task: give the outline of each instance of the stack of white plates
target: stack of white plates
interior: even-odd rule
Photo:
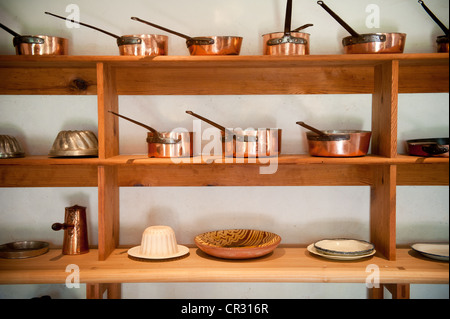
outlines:
[[[308,251],[316,255],[331,259],[342,260],[352,260],[364,258],[369,257],[375,254],[375,249],[373,244],[369,242],[361,240],[355,239],[344,239],[341,238],[337,239],[324,239],[316,242],[308,246]]]

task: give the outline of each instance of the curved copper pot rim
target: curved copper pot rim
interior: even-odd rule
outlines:
[[[128,35],[124,35],[120,37],[122,38],[133,37],[146,39],[153,38],[158,38],[169,39],[169,37],[165,35],[155,34],[132,34]]]
[[[214,39],[215,43],[209,44],[194,44],[188,45],[188,47],[195,46],[214,46],[221,45],[223,44],[218,44],[216,40],[220,40],[227,39],[242,41],[243,39],[243,37],[239,36],[195,36],[197,37],[193,37],[193,39],[201,38],[205,38]],[[229,46],[233,46],[235,45],[231,45]],[[188,39],[187,42],[189,41]]]
[[[55,41],[69,42],[68,38],[60,37],[56,36],[42,35],[22,35],[18,37],[14,37],[14,42],[17,41],[19,41],[20,38],[30,37],[34,37],[43,39],[44,41],[47,39],[51,39]],[[26,42],[20,41],[19,44],[31,44]],[[46,44],[45,42],[40,45],[44,45]]]
[[[274,32],[263,34],[262,37],[269,35],[273,35],[277,34],[284,35],[284,32],[282,31],[278,32]],[[293,34],[299,35],[304,34],[309,36],[312,34],[305,32],[291,32],[291,36]]]

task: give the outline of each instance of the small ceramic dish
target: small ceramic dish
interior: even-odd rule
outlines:
[[[230,230],[221,230],[204,233],[196,236],[194,240],[198,248],[204,252],[212,256],[227,259],[248,259],[260,257],[268,254],[274,250],[279,244],[281,242],[281,238],[279,235],[265,231],[245,229],[232,229]]]
[[[47,253],[49,250],[49,243],[40,241],[16,241],[18,242],[13,242],[1,245],[0,246],[0,257],[8,259],[21,259],[35,257]]]
[[[376,252],[376,250],[375,249],[370,252],[370,253],[362,255],[334,255],[326,254],[322,253],[315,248],[314,244],[310,244],[307,248],[308,251],[313,254],[316,255],[329,259],[337,260],[346,261],[356,260],[373,256]]]
[[[411,246],[411,247],[414,251],[418,252],[427,257],[437,260],[445,261],[449,261],[449,244],[438,244],[420,243],[416,243]]]
[[[315,249],[323,254],[333,255],[348,256],[355,256],[366,255],[370,253],[374,250],[374,245],[371,243],[366,241],[353,239],[324,239],[314,243]]]

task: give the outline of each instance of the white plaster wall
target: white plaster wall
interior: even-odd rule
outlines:
[[[260,228],[281,234],[284,243],[309,243],[324,237],[347,236],[369,239],[369,187],[262,187],[187,188],[124,188],[120,189],[121,207],[121,245],[138,245],[143,230],[149,225],[164,224],[174,227],[179,243],[192,244],[196,234],[209,230],[242,227]],[[137,16],[190,35],[239,35],[245,37],[241,55],[260,55],[262,49],[261,34],[283,30],[285,0],[219,0],[113,1],[0,0],[0,22],[20,33],[50,34],[70,38],[71,55],[118,55],[115,39],[88,28],[67,29],[64,21],[45,15],[44,10],[65,16],[66,5],[73,4],[79,5],[82,21],[121,35],[135,33],[164,33],[131,20],[130,16]],[[367,95],[307,95],[303,96],[132,96],[120,97],[120,112],[163,130],[192,126],[192,118],[183,111],[190,109],[229,126],[283,128],[283,154],[307,153],[303,130],[295,122],[301,120],[323,128],[337,128],[371,129],[371,97]],[[0,96],[0,134],[15,135],[30,156],[47,154],[58,131],[72,129],[88,129],[97,133],[97,96]],[[97,244],[97,188],[28,188],[24,189],[0,189],[0,243],[29,239],[47,240],[54,246],[62,245],[62,233],[51,231],[50,224],[64,220],[64,208],[77,204],[88,207],[90,244]],[[365,298],[365,285],[278,284],[123,284],[123,298],[263,298],[272,296],[263,291],[275,291],[281,298]],[[416,1],[390,0],[327,0],[328,4],[359,32],[375,32],[365,26],[367,4],[378,4],[381,12],[381,32],[408,32],[406,53],[434,52],[434,39],[442,33]],[[405,244],[421,241],[448,241],[448,187],[398,187],[397,210],[397,242]],[[448,136],[449,94],[415,94],[399,96],[399,152],[404,152],[404,141],[412,138]],[[295,0],[294,4],[293,27],[313,22],[315,26],[310,29],[312,54],[341,54],[340,40],[347,34],[315,1]],[[27,298],[48,293],[57,298],[82,298],[86,294],[83,288],[74,291],[58,285],[19,286],[0,286],[0,298]],[[145,130],[127,122],[120,121],[120,150],[122,154],[146,154]],[[448,285],[413,285],[412,298],[448,298]],[[427,0],[427,5],[448,25],[448,0]],[[169,55],[188,55],[183,39],[170,35]],[[14,54],[11,35],[0,31],[0,54]]]

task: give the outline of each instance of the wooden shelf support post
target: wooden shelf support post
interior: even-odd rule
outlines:
[[[98,166],[98,231],[99,259],[104,261],[119,244],[119,197],[118,174],[118,168],[114,166]],[[114,69],[110,65],[103,63],[97,63],[98,92],[98,124],[99,146],[99,159],[106,159],[115,156],[119,154],[118,129],[118,119],[107,111],[113,111],[118,112],[118,96],[116,86],[116,82]]]
[[[372,129],[373,133],[372,148],[373,154],[391,158],[397,157],[397,136],[398,102],[399,62],[395,60],[375,66],[374,91],[372,105]],[[396,199],[397,165],[379,165],[374,170],[374,180],[371,190],[371,197],[370,236],[378,251],[384,255],[388,260],[396,260]]]

